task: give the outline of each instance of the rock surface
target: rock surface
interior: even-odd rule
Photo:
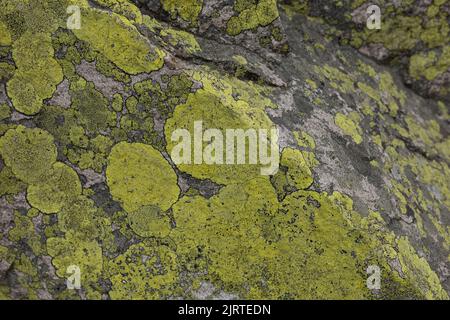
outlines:
[[[27,1],[3,0],[0,7],[0,299],[172,299],[176,298],[267,299],[449,299],[450,287],[450,175],[448,25],[448,2],[438,1],[379,1],[386,16],[381,30],[365,31],[362,1],[188,0],[33,0]],[[171,137],[181,129],[193,130],[196,121],[202,121],[203,129],[278,129],[279,169],[270,175],[261,175],[261,165],[239,164],[178,163],[173,156],[176,144]],[[72,290],[65,286],[74,266],[79,268],[81,289]],[[68,29],[67,18],[73,19],[71,5],[80,10],[80,28]],[[380,270],[380,289],[366,282],[374,268]]]

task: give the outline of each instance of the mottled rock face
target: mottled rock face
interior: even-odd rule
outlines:
[[[188,0],[63,0],[1,1],[0,7],[0,299],[171,299],[175,298],[354,299],[448,299],[450,246],[450,151],[448,103],[448,4],[443,1],[380,1],[383,18],[380,30],[366,30],[365,5],[362,1]],[[278,135],[253,136],[259,145],[276,146],[276,171],[261,175],[261,152],[251,164],[252,133],[273,131]],[[226,129],[245,131],[243,163],[220,161],[229,152],[239,155],[239,146],[218,148],[221,137],[226,147]],[[201,140],[185,140],[192,153],[180,155],[178,144],[186,132],[194,138],[197,122],[202,122]],[[368,280],[375,270],[380,271],[380,288]],[[202,154],[195,154],[199,143]]]
[[[424,96],[450,101],[450,24],[449,20],[450,12],[450,2],[443,0],[418,0],[398,1],[394,0],[372,1],[353,0],[341,1],[294,1],[284,0],[283,2],[289,10],[301,12],[312,17],[321,18],[334,28],[329,30],[329,36],[339,40],[341,44],[351,45],[362,53],[380,62],[393,67],[399,67],[401,75],[405,84],[416,92]],[[376,4],[380,11],[380,29],[370,29],[366,27],[369,17],[375,12],[369,7]]]

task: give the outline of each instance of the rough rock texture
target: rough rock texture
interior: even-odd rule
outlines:
[[[387,13],[386,28],[370,33],[362,27],[358,12],[362,1],[344,1],[206,0],[33,0],[1,0],[0,5],[0,299],[172,299],[176,298],[365,299],[448,299],[450,291],[450,168],[449,108],[448,101],[448,2],[438,1],[380,1]],[[279,170],[271,176],[260,175],[261,165],[175,164],[171,136],[179,128],[191,129],[201,119],[204,128],[279,129]],[[81,10],[81,30],[68,30],[66,24],[68,5],[77,5]],[[381,271],[381,289],[370,289],[366,284],[368,266],[378,266]],[[81,269],[81,289],[67,289],[66,282],[73,264]],[[380,65],[364,55],[387,61],[388,65]]]
[[[406,85],[413,88],[415,92],[427,97],[433,97],[450,101],[450,2],[446,0],[376,0],[372,1],[356,0],[335,1],[307,0],[284,0],[287,10],[297,10],[312,17],[319,18],[332,26],[327,32],[329,37],[336,39],[342,44],[348,44],[356,48],[362,53],[375,59],[380,62],[400,69],[400,73]],[[381,30],[370,30],[365,26],[369,16],[367,12],[370,5],[376,5],[380,8],[381,18]]]

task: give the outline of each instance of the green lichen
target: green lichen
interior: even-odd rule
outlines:
[[[137,23],[142,23],[142,15],[139,9],[133,4],[126,0],[94,0],[94,2],[100,5],[111,9],[113,12],[123,16],[130,20],[131,20]]]
[[[399,15],[383,21],[383,32],[375,32],[366,28],[362,31],[352,30],[352,40],[359,39],[365,43],[382,43],[388,50],[399,51],[412,49],[418,42],[417,35],[419,35],[422,29],[421,24],[421,17],[416,17]]]
[[[353,112],[346,116],[341,113],[337,113],[335,117],[335,124],[342,130],[345,135],[350,135],[353,140],[356,144],[360,144],[363,140],[362,135],[362,130],[359,125],[359,113]]]
[[[282,3],[281,6],[290,20],[292,19],[294,15],[299,13],[302,14],[308,14],[309,10],[309,1],[305,0],[298,0],[300,1],[296,1],[288,3]]]
[[[13,76],[16,69],[12,64],[5,62],[0,62],[0,81],[7,81]]]
[[[261,279],[263,271],[262,262],[265,257],[270,258],[271,250],[267,246],[266,240],[276,240],[277,235],[271,229],[271,225],[267,222],[277,213],[278,205],[276,195],[267,177],[259,177],[248,181],[245,185],[235,184],[223,188],[220,193],[208,199],[198,196],[181,198],[173,207],[173,213],[176,224],[176,228],[172,230],[170,236],[177,244],[177,253],[183,265],[191,272],[198,272],[207,268],[209,279],[222,282],[225,286],[225,290],[244,290],[245,284],[251,281]]]
[[[10,167],[4,167],[0,172],[0,196],[7,195],[11,195],[16,194],[26,189],[26,184],[23,183],[23,182],[16,178],[12,171]]]
[[[34,207],[45,213],[55,213],[59,211],[66,202],[70,202],[71,199],[81,194],[81,185],[78,176],[75,171],[63,163],[58,162],[53,165],[51,170],[48,174],[48,178],[38,183],[29,185],[27,192],[27,198],[30,204]]]
[[[144,206],[128,215],[129,223],[132,230],[137,234],[142,237],[160,237],[162,238],[168,236],[170,229],[170,222],[169,217],[161,213],[161,211],[158,207],[154,206]]]
[[[203,130],[211,128],[220,130],[222,135],[226,138],[226,129],[240,129],[244,130],[251,129],[265,129],[269,138],[271,130],[274,126],[264,111],[266,107],[272,106],[271,102],[264,99],[261,93],[248,85],[245,92],[245,87],[239,82],[242,87],[236,86],[228,79],[221,79],[210,73],[194,73],[194,78],[202,82],[203,88],[189,95],[186,103],[177,106],[172,118],[168,119],[165,126],[165,133],[167,144],[167,149],[170,155],[179,141],[172,141],[172,133],[178,129],[186,129],[194,137],[194,121],[202,120]],[[177,165],[179,169],[186,172],[199,179],[210,179],[215,182],[225,184],[236,182],[251,178],[261,174],[262,165],[249,164],[248,157],[249,143],[246,139],[246,159],[245,164],[237,164],[235,159],[232,164],[226,164],[226,149],[224,144],[222,159],[222,164],[195,164],[193,160],[194,152],[192,147],[190,163],[181,163]],[[203,141],[203,150],[210,143]],[[267,147],[270,148],[270,142]]]
[[[299,189],[306,189],[312,184],[313,180],[311,171],[301,151],[295,149],[289,148],[285,148],[282,153],[280,163],[282,166],[286,166],[288,169],[286,174],[287,178],[287,182],[292,185]]]
[[[306,82],[312,90],[316,90],[318,87],[316,83],[312,80],[310,79],[306,79]]]
[[[115,80],[124,83],[130,83],[131,81],[130,75],[123,71],[119,68],[112,62],[102,54],[98,53],[94,56],[96,57],[96,61],[95,65],[97,70],[102,74],[108,77],[112,77]]]
[[[112,109],[117,112],[121,112],[123,108],[123,99],[121,94],[115,93],[117,94],[114,94],[112,102]]]
[[[167,37],[169,43],[173,46],[181,48],[184,51],[189,54],[193,54],[199,52],[201,52],[201,48],[194,35],[190,33],[186,32],[182,30],[177,30],[170,28],[166,29],[168,30],[162,29],[160,35],[163,37]]]
[[[401,237],[398,241],[398,254],[402,270],[405,274],[405,276],[410,278],[415,286],[417,286],[420,291],[423,292],[426,299],[448,299],[448,295],[442,288],[439,278],[431,269],[425,259],[420,257],[415,253],[413,248],[405,237]]]
[[[435,51],[431,51],[426,53],[418,53],[414,55],[410,58],[409,67],[409,74],[415,79],[419,79],[420,77],[424,77],[428,80],[434,80],[438,76],[442,74],[447,71],[450,66],[450,46],[446,46],[442,49],[442,53],[438,57]]]
[[[26,32],[21,38],[15,41],[13,45],[13,58],[17,66],[17,70],[14,75],[7,83],[8,94],[10,97],[16,110],[23,113],[30,115],[37,113],[41,109],[43,100],[51,97],[57,86],[63,79],[63,74],[61,68],[55,59],[53,58],[54,50],[51,44],[51,39],[48,34],[40,33],[34,34],[30,32]]]
[[[34,254],[39,255],[45,253],[45,247],[41,240],[39,235],[35,231],[35,227],[32,220],[28,217],[19,213],[20,212],[15,212],[14,217],[14,227],[9,231],[8,236],[11,241],[18,242],[20,241],[27,244]]]
[[[70,2],[74,2],[76,0],[44,0],[24,1],[18,2],[14,0],[4,0],[0,5],[0,18],[9,31],[12,41],[19,39],[24,33],[29,32],[37,34],[42,33],[48,34],[56,30],[58,26],[65,25],[66,9]]]
[[[141,111],[143,110],[151,112],[153,107],[165,118],[171,115],[174,109],[177,105],[185,102],[192,86],[193,82],[185,73],[181,73],[181,74],[170,77],[165,90],[161,89],[161,84],[150,80],[146,80],[139,82],[134,85],[135,90],[139,96],[138,101],[140,105],[140,110],[137,109],[137,104],[134,97],[129,100],[126,108],[130,108],[129,111],[142,119]]]
[[[69,266],[79,266],[81,273],[81,285],[86,294],[89,299],[100,299],[101,295],[97,290],[97,281],[102,271],[103,261],[102,254],[102,250],[99,244],[95,241],[83,240],[77,237],[72,233],[67,233],[65,238],[60,238],[54,237],[47,239],[47,247],[48,253],[52,258],[52,264],[55,266],[57,275],[62,278],[65,278],[69,275],[66,273]]]
[[[178,266],[176,254],[171,249],[166,246],[159,246],[152,243],[143,242],[130,246],[126,252],[118,257],[107,262],[106,267],[106,271],[112,284],[112,290],[108,293],[112,299],[161,299],[169,297],[176,293],[175,289],[178,281]]]
[[[248,1],[237,0],[235,3],[234,8],[238,15],[230,18],[227,23],[227,34],[234,36],[239,34],[243,31],[254,29],[260,26],[266,26],[272,23],[279,15],[276,2],[275,0],[270,0],[252,1],[246,2]]]
[[[163,65],[164,54],[159,48],[153,47],[148,42],[127,19],[114,13],[108,13],[93,9],[89,9],[82,12],[83,16],[83,26],[81,29],[73,30],[75,35],[81,40],[88,42],[94,49],[98,51],[124,71],[131,74],[136,74],[144,72],[149,72],[160,69]]]
[[[115,13],[91,9],[87,1],[73,1],[82,5],[88,27],[112,25],[113,31],[108,38],[99,33],[75,37],[72,31],[55,28],[53,12],[58,3],[50,0],[47,10],[40,0],[23,3],[24,15],[13,1],[5,0],[0,5],[0,21],[10,14],[4,28],[11,39],[9,46],[20,40],[33,27],[37,33],[52,34],[51,44],[70,87],[71,107],[67,108],[45,105],[34,118],[22,121],[30,128],[10,123],[10,106],[5,106],[5,121],[0,122],[0,194],[10,204],[17,205],[15,195],[25,191],[31,208],[14,212],[12,227],[7,231],[8,248],[0,246],[0,259],[12,265],[10,281],[15,281],[13,290],[0,283],[0,299],[14,297],[38,299],[44,282],[40,256],[50,256],[57,275],[46,288],[54,298],[166,299],[191,296],[191,291],[206,281],[221,290],[245,299],[369,299],[376,298],[449,299],[437,275],[417,252],[428,254],[425,247],[414,248],[405,237],[399,238],[389,230],[380,214],[372,211],[363,216],[353,210],[353,199],[337,191],[332,194],[316,191],[323,186],[312,182],[317,164],[315,140],[301,128],[285,141],[295,146],[282,149],[279,173],[269,177],[260,176],[260,167],[233,166],[177,165],[179,170],[200,179],[208,179],[221,185],[219,190],[206,199],[193,183],[204,183],[183,175],[179,185],[189,184],[189,190],[180,194],[176,175],[167,159],[173,149],[171,134],[178,128],[192,129],[193,121],[203,120],[204,128],[269,129],[275,127],[264,110],[277,107],[267,96],[268,88],[200,68],[196,71],[164,70],[155,79],[130,77],[129,73],[149,72],[152,59],[143,58],[154,48],[135,29],[141,18],[133,5],[121,0],[96,0],[92,1]],[[315,67],[318,76],[304,82],[311,101],[319,101],[317,108],[325,107],[324,94],[330,93],[354,98],[353,112],[337,113],[335,123],[357,143],[362,143],[363,125],[370,124],[367,149],[372,156],[372,147],[384,155],[369,162],[389,176],[385,184],[395,206],[393,216],[400,213],[405,220],[413,213],[420,238],[429,236],[428,225],[436,229],[436,240],[448,251],[450,230],[444,226],[446,208],[450,205],[448,179],[449,140],[439,120],[421,120],[407,112],[405,95],[388,72],[377,72],[378,67],[359,61],[357,69],[328,66]],[[144,18],[144,22],[164,46],[190,54],[198,53],[193,37]],[[129,85],[105,98],[98,87],[78,75],[75,67],[83,60],[94,62],[99,73]],[[235,21],[249,17],[265,20],[273,13],[260,13],[258,5],[270,1],[235,1]],[[82,291],[59,290],[70,264],[81,267]],[[367,266],[377,264],[382,270],[382,289],[374,293],[366,288]],[[168,11],[195,26],[198,16],[183,13],[188,2],[166,1]],[[421,40],[431,46],[438,45],[445,29],[430,22]],[[100,180],[93,186],[82,190],[75,170],[92,168],[102,175],[82,171],[89,183],[103,175],[106,164],[107,189]],[[274,26],[264,29],[263,43],[281,39],[281,30]],[[131,50],[118,59],[112,56],[134,41],[138,38],[138,57],[131,57]],[[433,61],[416,71],[420,78],[427,69],[432,75],[443,51]],[[8,81],[16,70],[9,58],[8,62],[1,80]],[[439,16],[441,1],[435,1],[428,11],[430,19]],[[303,12],[309,10],[305,0],[294,6]],[[163,133],[156,124],[155,113],[165,124]],[[247,61],[235,56],[235,65],[244,66]],[[446,116],[445,106],[440,103],[441,119]],[[36,8],[37,18],[32,16],[30,8]],[[342,2],[335,2],[332,7],[342,8]],[[49,16],[49,27],[43,18]]]
[[[11,129],[6,132],[4,136],[0,137],[0,153],[6,165],[10,167],[17,178],[27,183],[39,183],[45,180],[51,170],[53,164],[56,160],[57,153],[53,138],[48,132],[40,129],[30,129],[20,125],[15,129]]]
[[[313,138],[307,133],[303,131],[296,131],[293,133],[298,145],[301,147],[310,148],[308,149],[314,150],[315,148],[315,142]]]
[[[11,111],[8,105],[6,104],[0,104],[0,121],[6,119],[10,117],[11,113]]]
[[[94,132],[105,131],[108,127],[116,124],[116,114],[108,109],[108,101],[100,92],[95,89],[94,84],[89,82],[83,90],[72,91],[72,107],[78,111],[79,118],[78,121],[88,132]]]
[[[58,213],[58,227],[62,232],[75,234],[78,238],[86,240],[93,240],[105,235],[105,232],[108,231],[107,227],[109,224],[107,220],[103,215],[100,209],[96,207],[93,201],[84,196],[79,196],[65,203],[65,204]]]
[[[10,33],[7,26],[1,21],[0,22],[0,46],[7,46],[11,45],[12,41]]]
[[[322,67],[315,66],[314,69],[317,74],[322,76],[331,81],[330,84],[333,87],[337,89],[339,88],[342,92],[346,93],[354,91],[354,86],[353,84],[354,80],[351,76],[340,70],[331,66],[326,64]]]
[[[192,25],[196,25],[198,17],[202,9],[203,0],[160,0],[162,4],[164,10],[170,13],[172,19],[176,19],[178,16],[185,21],[190,23]]]
[[[235,55],[231,58],[234,58],[232,59],[238,63],[238,64],[243,66],[248,64],[248,63],[245,57],[244,57],[240,55]]]
[[[166,211],[177,200],[179,193],[179,189],[177,185],[177,178],[174,171],[160,153],[151,146],[140,143],[129,143],[121,142],[113,147],[110,155],[108,159],[108,165],[106,173],[108,184],[112,195],[116,200],[121,202],[125,210],[129,212],[133,212],[146,205],[155,205]]]

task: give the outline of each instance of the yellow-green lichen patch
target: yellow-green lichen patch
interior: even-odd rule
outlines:
[[[83,28],[73,31],[78,38],[87,42],[96,50],[103,54],[107,58],[124,71],[131,74],[136,74],[144,72],[149,72],[160,69],[163,65],[164,54],[159,48],[151,46],[150,44],[127,19],[114,13],[107,13],[92,9],[83,11]]]
[[[108,160],[108,166],[106,172],[108,185],[112,195],[116,200],[121,202],[124,208],[128,212],[133,212],[146,205],[155,205],[166,211],[178,198],[179,192],[179,188],[177,184],[177,176],[169,164],[157,150],[150,146],[140,143],[131,143],[121,142],[113,147]]]
[[[0,81],[7,81],[13,76],[16,69],[15,66],[9,63],[5,62],[0,62]]]
[[[94,2],[100,5],[111,9],[113,12],[123,16],[130,20],[131,20],[137,23],[142,23],[142,15],[139,9],[132,3],[127,0],[94,0]]]
[[[450,66],[450,46],[444,46],[441,53],[438,58],[435,51],[431,51],[426,53],[418,53],[414,55],[410,58],[409,65],[409,74],[415,79],[419,79],[423,77],[428,80],[433,80],[440,75],[447,71]]]
[[[424,293],[424,298],[429,299],[448,299],[448,296],[442,287],[439,278],[432,270],[425,259],[420,257],[415,253],[414,249],[410,244],[406,237],[401,237],[398,241],[398,255],[402,270],[405,274],[406,277],[410,278],[412,283],[422,292]]]
[[[356,144],[359,144],[363,141],[362,136],[362,130],[359,125],[359,115],[357,112],[353,112],[346,116],[341,113],[337,113],[335,117],[335,124],[342,130],[345,135],[350,135],[353,140]]]
[[[377,74],[371,66],[359,60],[358,65],[358,71],[352,72],[346,72],[326,64],[322,67],[314,66],[314,69],[319,78],[327,81],[331,87],[338,90],[343,93],[355,95],[355,83],[361,91],[361,93],[371,99],[378,107],[381,113],[389,113],[392,117],[396,116],[399,109],[404,105],[406,97],[405,93],[396,85],[390,73],[384,72]],[[378,87],[374,87],[366,82],[367,75],[378,82]],[[368,106],[366,105],[363,112],[368,113]],[[368,104],[366,100],[364,104]]]
[[[289,19],[292,20],[293,16],[297,14],[301,14],[304,15],[308,13],[309,11],[309,1],[305,0],[300,0],[302,1],[296,1],[288,3],[280,3],[286,14]]]
[[[6,25],[1,21],[0,22],[0,46],[7,46],[11,45],[12,42],[10,33]]]
[[[66,202],[62,208],[58,213],[58,226],[61,231],[67,233],[74,233],[79,239],[92,240],[102,235],[107,221],[102,217],[101,210],[96,207],[93,201],[84,196],[79,196]]]
[[[278,18],[279,14],[277,7],[276,0],[246,1],[248,0],[235,0],[234,10],[239,14],[230,18],[227,23],[227,34],[234,36],[240,34],[242,31],[254,29],[260,26],[266,26],[268,25]]]
[[[92,168],[98,172],[102,171],[103,167],[106,163],[106,158],[112,145],[111,139],[101,134],[95,136],[96,132],[108,130],[108,125],[113,126],[115,113],[108,110],[107,106],[107,102],[97,91],[93,92],[88,88],[79,94],[75,94],[73,108],[67,109],[51,106],[45,106],[37,117],[37,122],[40,127],[44,127],[52,133],[70,162],[76,165],[81,169]]]
[[[117,93],[113,95],[112,106],[113,110],[117,112],[121,112],[123,108],[123,98],[121,94]]]
[[[88,132],[93,132],[106,131],[108,127],[113,127],[116,123],[116,114],[108,109],[108,100],[97,90],[96,90],[93,83],[88,82],[85,87],[79,90],[72,91],[72,107],[78,111],[77,116],[79,124],[86,128]]]
[[[37,113],[41,109],[43,100],[51,97],[57,86],[63,79],[62,69],[53,57],[54,51],[49,34],[25,32],[13,45],[13,58],[17,66],[17,70],[12,78],[8,81],[7,86],[8,93],[16,110],[25,114],[31,115]]]
[[[66,10],[69,3],[75,1],[80,2],[80,0],[39,0],[27,1],[3,0],[0,4],[0,18],[9,30],[12,40],[16,40],[23,34],[26,32],[36,33],[50,33],[55,30],[56,30],[59,25],[61,26],[66,23]]]
[[[8,105],[6,104],[0,104],[0,121],[4,119],[9,118],[11,114],[11,111]]]
[[[65,279],[68,276],[67,271],[69,266],[77,266],[80,270],[81,282],[80,280],[81,286],[86,292],[88,299],[100,299],[100,294],[96,290],[97,281],[102,271],[103,263],[102,250],[99,244],[95,241],[84,240],[77,237],[72,233],[67,233],[65,238],[54,237],[47,239],[47,249],[48,253],[52,258],[52,263],[56,269],[56,274],[60,277]]]
[[[248,63],[246,58],[240,55],[235,55],[232,57],[235,62],[242,66],[247,65]]]
[[[361,39],[365,43],[381,43],[389,50],[397,51],[408,50],[412,49],[420,40],[418,36],[422,30],[420,17],[414,17],[398,15],[384,21],[383,22],[383,32],[374,32],[366,28],[362,31],[352,30],[353,43],[361,43]]]
[[[264,259],[270,257],[272,251],[268,245],[268,241],[275,241],[277,237],[268,221],[277,214],[278,202],[274,190],[267,177],[258,177],[242,185],[235,184],[224,187],[218,194],[208,199],[198,196],[184,196],[172,207],[176,226],[171,232],[170,236],[177,244],[177,254],[183,266],[192,272],[200,272],[207,269],[209,280],[216,280],[225,285],[225,289],[237,292],[245,291],[248,283],[259,282],[264,273]]]
[[[138,235],[142,237],[158,237],[162,238],[167,236],[170,231],[170,220],[168,216],[164,215],[158,207],[149,205],[150,206],[144,206],[128,215],[129,224],[132,230]]]
[[[269,296],[274,297],[282,296],[294,299],[298,298],[309,299],[332,298],[349,299],[366,298],[370,295],[365,285],[365,280],[363,274],[365,259],[370,257],[370,252],[373,248],[364,233],[359,231],[346,220],[338,208],[325,195],[314,192],[299,191],[286,197],[282,204],[282,210],[287,213],[279,217],[277,232],[281,234],[280,240],[276,245],[276,251],[275,262],[268,264],[269,284]]]
[[[10,167],[5,166],[0,172],[0,197],[4,195],[11,195],[19,193],[20,191],[24,191],[26,188],[26,184],[16,178],[12,171]]]
[[[379,265],[383,271],[384,295],[403,294],[410,297],[421,297],[425,292],[414,287],[412,278],[401,279],[389,266],[386,259],[396,259],[395,237],[384,230],[382,217],[362,218],[353,211],[351,199],[338,193],[331,195],[309,191],[299,191],[287,196],[279,207],[276,195],[267,178],[260,177],[241,185],[237,184],[226,186],[216,195],[208,199],[198,196],[184,196],[173,207],[176,228],[172,229],[170,236],[177,244],[177,254],[183,266],[194,272],[208,270],[205,280],[214,282],[246,298],[298,298],[316,299],[323,298],[373,298],[366,286],[366,267],[372,264]],[[420,279],[427,284],[432,282],[420,271]],[[427,266],[415,265],[423,271]]]
[[[314,150],[315,148],[315,143],[314,138],[304,131],[299,130],[301,131],[296,131],[293,133],[298,145],[301,147],[310,148],[308,149]]]
[[[172,29],[171,27],[166,29],[162,29],[160,33],[161,37],[167,37],[169,43],[173,46],[179,47],[183,50],[188,54],[193,54],[201,51],[201,48],[194,35],[185,31],[181,30]]]
[[[109,294],[112,299],[160,299],[172,296],[176,293],[176,285],[178,281],[179,268],[176,255],[170,248],[147,242],[131,245],[125,253],[106,263],[106,272],[112,284],[112,288]]]
[[[314,66],[314,71],[322,78],[326,78],[330,84],[330,86],[341,91],[345,93],[349,93],[354,91],[354,81],[355,81],[354,77],[350,74],[345,73],[342,71],[327,64],[322,67]]]
[[[272,106],[272,102],[265,98],[255,89],[250,86],[245,87],[238,82],[233,82],[226,78],[221,79],[206,73],[195,73],[194,78],[203,83],[203,88],[189,95],[186,103],[176,106],[172,119],[168,119],[165,126],[165,135],[169,154],[181,158],[191,150],[190,156],[176,164],[179,169],[199,179],[210,179],[215,182],[223,184],[245,181],[261,174],[261,170],[272,167],[270,163],[261,164],[258,154],[258,143],[266,143],[265,151],[268,157],[275,157],[278,163],[278,146],[271,132],[275,127],[263,110],[267,107]],[[208,129],[216,129],[217,135],[207,138],[203,141],[200,149],[196,148],[194,141],[195,124],[200,127],[198,121],[201,121],[202,133]],[[190,140],[180,138],[176,133],[186,129],[190,136]],[[238,137],[227,135],[227,129],[239,129],[241,133],[235,132]],[[256,163],[250,164],[250,153],[256,157]],[[243,157],[243,163],[238,163],[237,157],[238,153]],[[258,131],[265,132],[266,136],[261,138]],[[244,151],[238,149],[238,144],[245,147]],[[250,128],[252,133],[247,134]],[[256,146],[256,150],[251,149]],[[275,150],[276,154],[272,154]]]
[[[176,19],[178,16],[185,21],[189,22],[192,26],[193,25],[197,24],[197,20],[200,13],[202,9],[203,0],[161,0],[162,5],[164,10],[170,13],[172,19]]]
[[[27,244],[36,255],[43,254],[45,253],[45,244],[41,243],[41,239],[40,235],[36,233],[35,227],[31,218],[27,216],[23,215],[18,212],[15,212],[14,217],[14,227],[9,231],[8,236],[11,241],[18,242],[22,241]]]
[[[53,138],[48,132],[40,129],[30,129],[20,125],[15,129],[10,129],[0,139],[0,153],[5,162],[5,164],[11,168],[16,177],[27,183],[39,183],[45,179],[51,170],[53,164],[56,160],[57,153]]]
[[[27,192],[27,199],[32,206],[47,214],[51,213],[55,213],[59,211],[65,203],[69,201],[76,196],[81,194],[81,185],[78,176],[75,171],[63,163],[58,162],[53,165],[52,169],[48,174],[48,178],[36,184],[29,185]]]
[[[424,282],[424,286],[435,285],[433,273],[425,274],[429,264],[414,263],[415,267],[422,270],[418,273],[420,280],[408,275],[400,277],[397,271],[393,270],[388,262],[397,259],[401,252],[397,247],[395,236],[392,232],[387,231],[383,220],[379,214],[373,212],[365,219],[353,211],[351,198],[336,192],[329,196],[325,193],[319,193],[307,191],[298,191],[288,196],[283,202],[281,208],[285,215],[280,215],[277,224],[280,228],[280,240],[277,244],[278,254],[275,264],[269,264],[268,273],[271,277],[270,286],[270,294],[287,296],[293,298],[315,299],[320,298],[375,298],[366,286],[366,268],[370,265],[377,265],[382,271],[382,297],[389,298],[403,295],[412,298],[425,297],[427,291],[414,285],[418,282]],[[438,284],[433,294],[433,298],[442,298],[441,288]],[[286,268],[294,263],[299,268]],[[409,248],[413,256],[417,257],[413,249]]]
[[[304,157],[302,151],[290,148],[286,148],[282,150],[280,165],[288,167],[286,175],[288,183],[294,186],[299,189],[305,189],[309,187],[313,182],[312,174],[310,169]]]
[[[318,87],[315,81],[314,81],[310,79],[306,79],[306,82],[308,85],[312,90],[316,90]]]

